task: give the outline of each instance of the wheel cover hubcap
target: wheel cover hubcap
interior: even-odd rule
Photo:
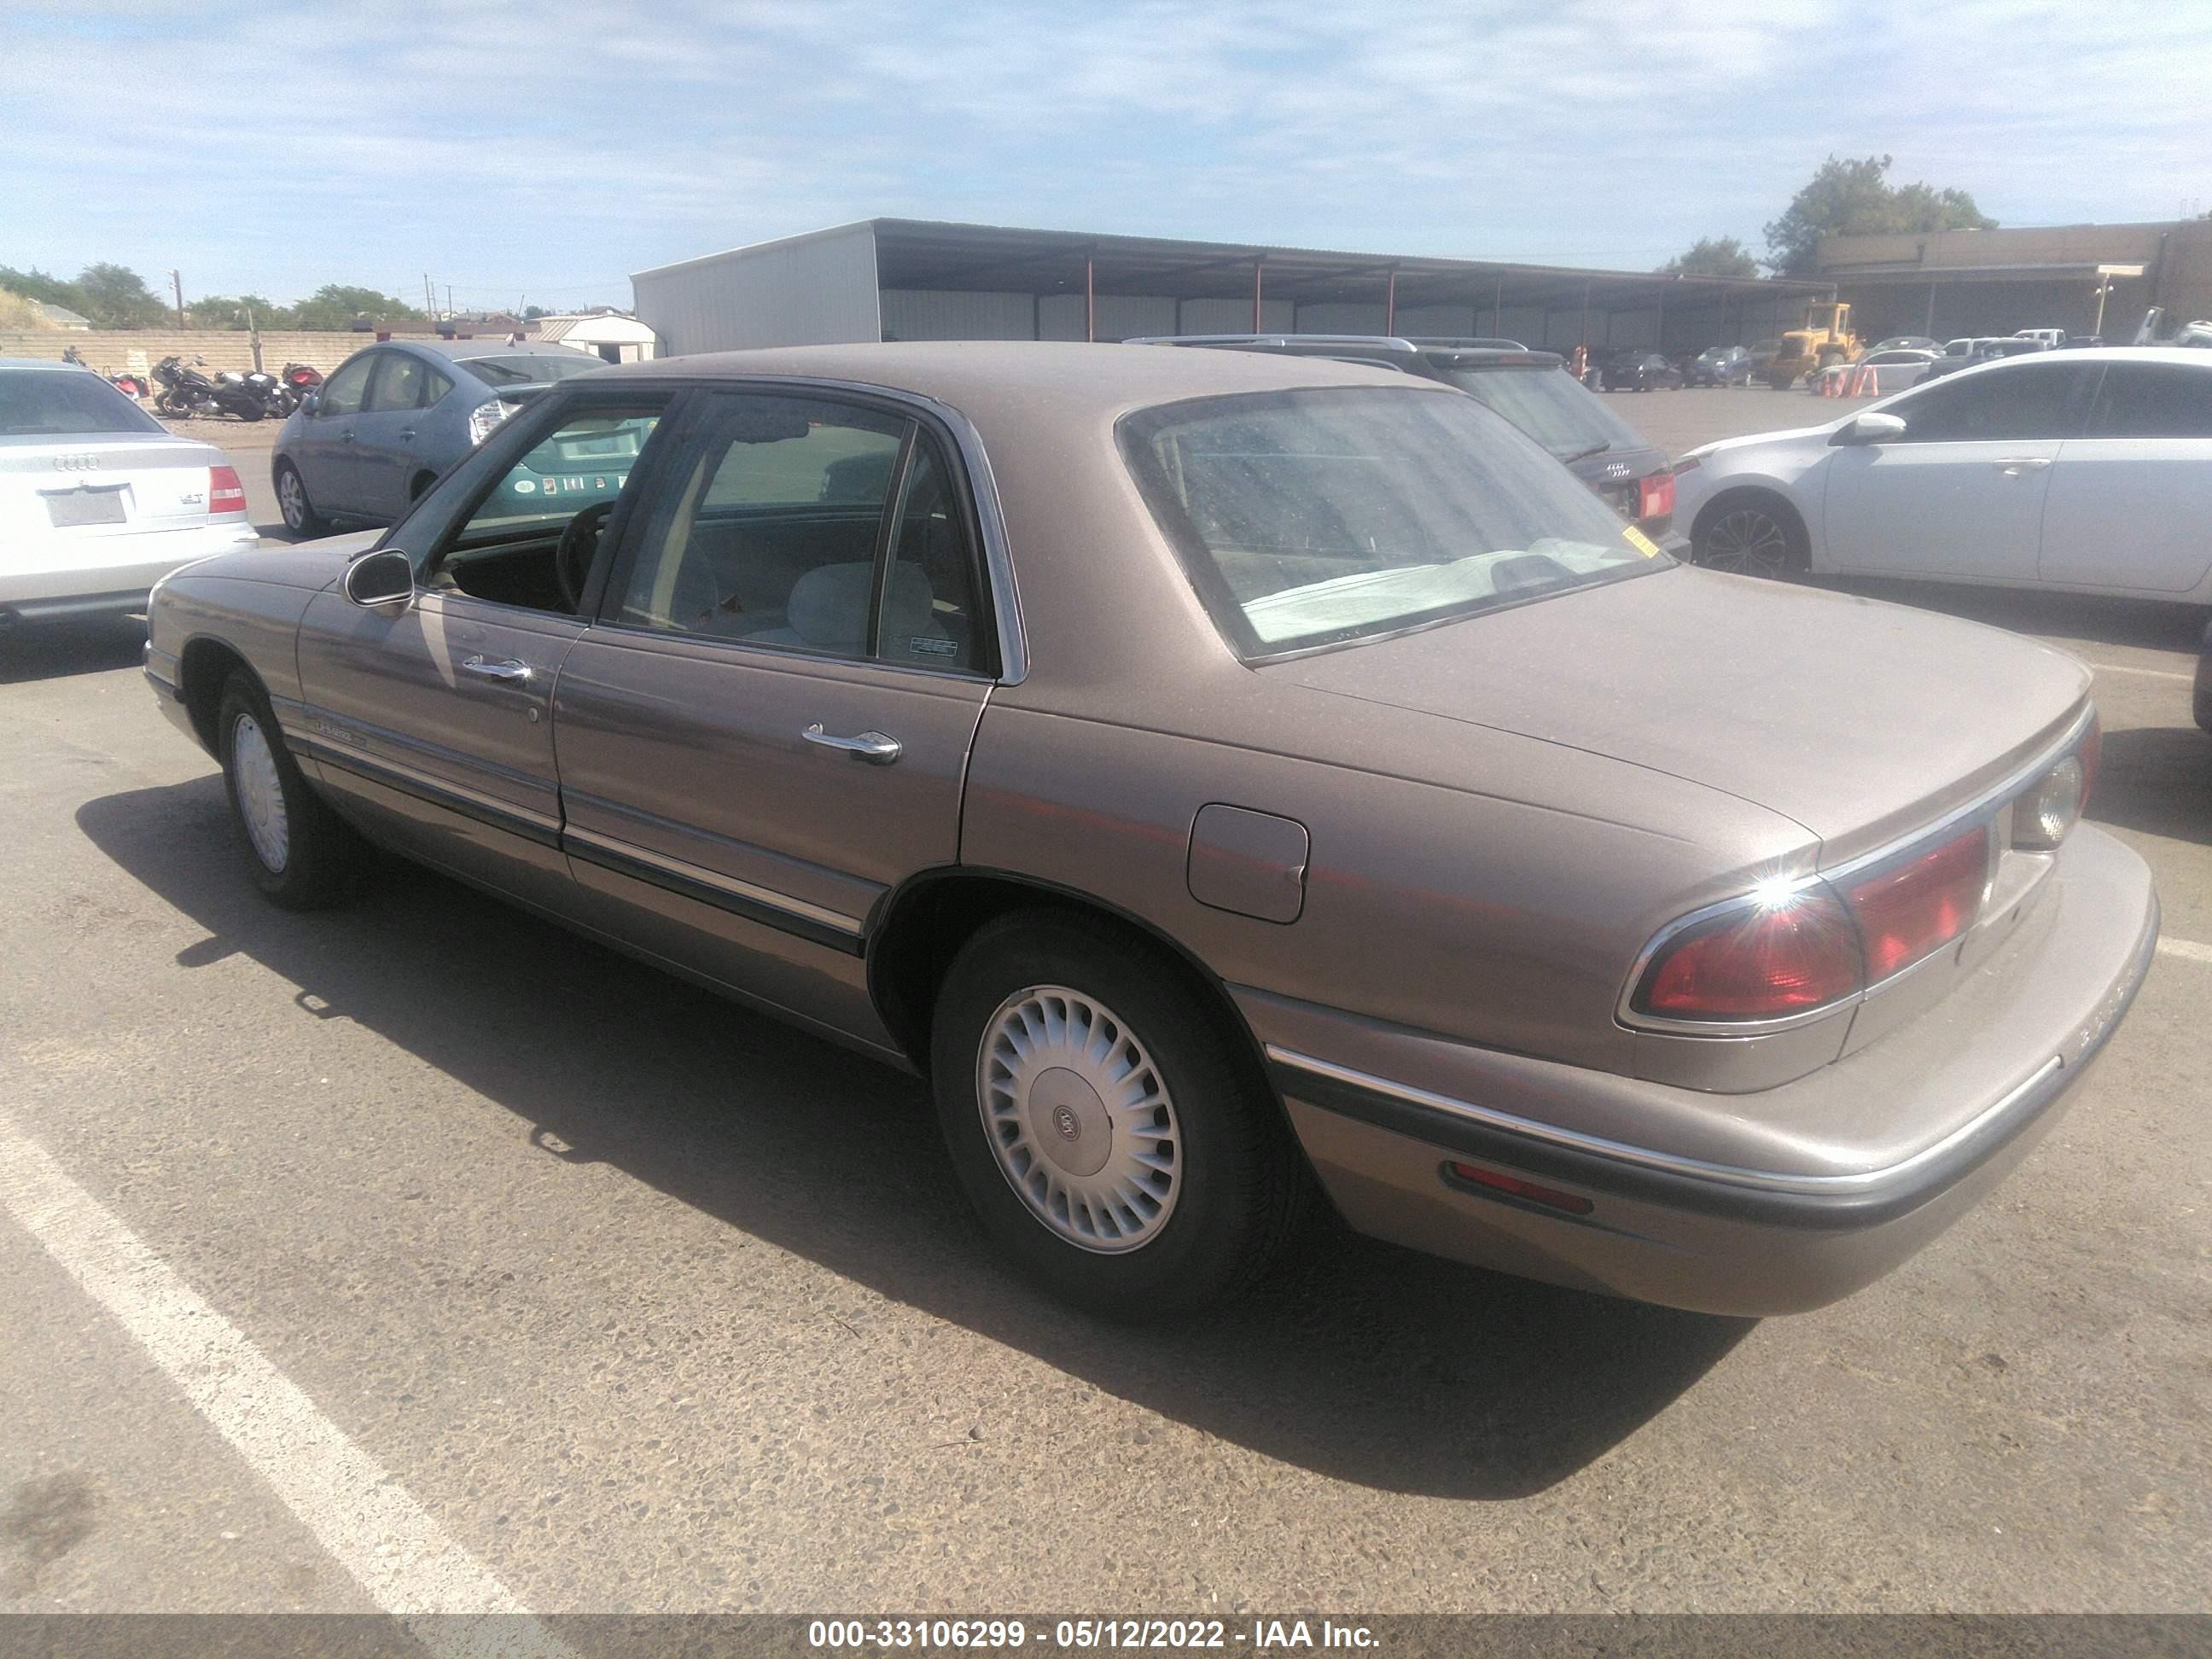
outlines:
[[[1711,568],[1767,578],[1780,577],[1790,568],[1790,544],[1780,524],[1770,514],[1754,508],[1737,508],[1725,514],[1708,533],[1700,562]]]
[[[1110,1009],[1085,994],[1058,985],[1021,989],[1002,1003],[985,1028],[978,1058],[977,1093],[985,1135],[1003,1175],[1035,1217],[1064,1241],[1099,1254],[1121,1254],[1151,1242],[1169,1221],[1179,1195],[1182,1154],[1179,1123],[1163,1079],[1142,1042]]]
[[[272,873],[283,873],[289,858],[289,820],[276,760],[266,735],[252,714],[240,714],[234,727],[232,750],[235,793],[242,821],[257,856]]]
[[[302,488],[295,473],[287,469],[279,481],[280,502],[283,515],[289,526],[296,529],[300,527],[305,518],[305,503]]]

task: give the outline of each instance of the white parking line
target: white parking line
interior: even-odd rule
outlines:
[[[400,1619],[425,1646],[443,1656],[529,1655],[574,1659],[573,1650],[545,1630],[487,1569],[461,1547],[401,1486],[331,1422],[256,1346],[0,1111],[0,1202],[94,1300],[112,1315],[380,1607]]]
[[[2156,948],[2160,953],[2171,955],[2186,960],[2212,965],[2212,946],[2188,940],[2162,938],[2158,941]]]
[[[2096,672],[2128,674],[2184,683],[2193,682],[2194,674],[2091,661],[2085,664]]]

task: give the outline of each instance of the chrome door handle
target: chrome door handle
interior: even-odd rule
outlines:
[[[2015,475],[2025,471],[2039,471],[2051,465],[2051,458],[2026,457],[1997,459],[1994,464],[2002,471],[2009,475]]]
[[[407,428],[400,431],[398,436],[404,441],[411,441],[416,435],[415,428]]]
[[[900,741],[878,731],[867,731],[852,738],[829,734],[818,721],[803,730],[802,737],[811,744],[850,753],[854,758],[872,764],[886,765],[895,762],[903,751]]]
[[[491,661],[480,655],[465,660],[461,665],[462,672],[476,677],[505,684],[525,684],[532,678],[532,671],[528,664],[518,659]]]

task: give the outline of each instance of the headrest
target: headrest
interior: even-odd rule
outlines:
[[[800,577],[792,589],[787,607],[789,625],[805,644],[820,649],[856,653],[864,650],[870,591],[874,574],[872,563],[852,562],[817,567]],[[925,573],[916,564],[895,562],[882,629],[886,654],[904,655],[907,638],[927,634],[933,627],[933,591]]]

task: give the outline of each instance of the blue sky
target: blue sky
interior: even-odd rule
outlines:
[[[191,295],[255,290],[286,301],[331,280],[419,299],[426,271],[462,306],[628,304],[632,270],[875,214],[1646,269],[1705,234],[1751,242],[1826,153],[1895,155],[1894,179],[1963,186],[2007,224],[2159,219],[2212,209],[2212,11],[2203,0],[1647,0],[1647,3],[1205,3],[1068,7],[992,0],[672,3],[627,0],[208,5],[204,0],[8,0],[0,9],[0,262],[71,273],[94,258],[128,263],[159,286],[176,266]]]

